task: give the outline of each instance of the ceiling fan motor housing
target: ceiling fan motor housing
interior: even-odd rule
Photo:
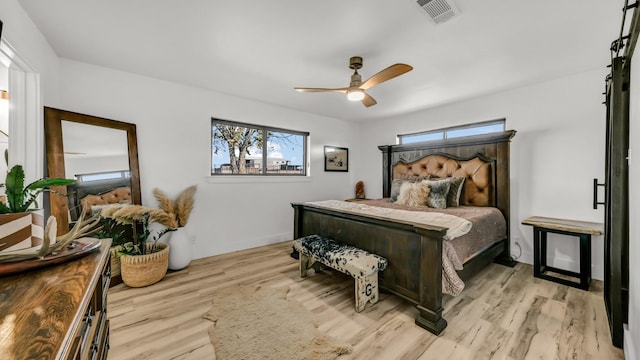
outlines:
[[[353,56],[355,57],[351,57],[350,60],[349,67],[352,69],[357,70],[361,68],[362,68],[363,62],[363,58],[358,56]]]

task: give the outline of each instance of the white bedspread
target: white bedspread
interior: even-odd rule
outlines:
[[[447,228],[446,234],[442,238],[446,240],[452,240],[468,233],[472,227],[472,223],[465,219],[448,214],[433,212],[424,212],[395,209],[371,206],[355,202],[349,202],[337,200],[323,200],[325,201],[307,202],[310,205],[343,211],[358,214],[428,225],[433,225]],[[463,266],[462,262],[456,253],[449,241],[443,241],[442,258],[443,271],[442,276],[442,292],[451,295],[456,296],[460,294],[464,288],[464,283],[457,274],[455,270],[462,270]]]

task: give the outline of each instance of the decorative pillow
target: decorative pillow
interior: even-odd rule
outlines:
[[[441,180],[425,180],[420,183],[427,184],[429,187],[429,192],[426,203],[428,207],[437,208],[447,208],[447,197],[450,187],[450,181],[445,179]]]
[[[423,206],[427,204],[427,199],[429,195],[429,186],[421,182],[420,183],[404,182],[400,188],[400,191],[396,203],[409,206]]]
[[[390,199],[391,202],[396,202],[399,194],[400,192],[400,187],[401,187],[403,183],[408,182],[407,180],[399,179],[394,179],[391,184]]]
[[[450,183],[450,188],[447,197],[447,207],[459,207],[460,203],[460,199],[463,188],[463,186],[465,179],[464,177],[452,177],[448,178]]]

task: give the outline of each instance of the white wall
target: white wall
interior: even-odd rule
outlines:
[[[363,162],[361,176],[380,197],[382,193],[381,158],[377,145],[395,143],[397,134],[408,133],[501,118],[506,118],[506,128],[518,131],[511,144],[511,239],[520,243],[523,251],[518,261],[532,263],[532,228],[519,224],[523,219],[534,215],[603,222],[603,209],[592,210],[592,178],[604,179],[605,113],[602,94],[606,72],[605,68],[555,80],[485,96],[404,116],[381,120],[362,126],[361,137]],[[549,264],[578,272],[578,238],[549,235]],[[603,240],[601,236],[594,236],[592,250],[592,271],[594,279],[603,279]],[[519,255],[518,247],[512,245],[512,254]]]
[[[58,60],[55,53],[44,37],[16,0],[2,0],[0,3],[0,19],[3,20],[3,31],[2,36],[33,69],[40,75],[43,98],[52,100],[56,98],[57,90]]]
[[[2,48],[9,48],[9,58],[11,58],[9,81],[11,105],[11,121],[10,158],[12,163],[21,163],[25,168],[26,181],[32,181],[42,176],[44,168],[42,158],[43,126],[41,114],[41,100],[55,101],[57,94],[58,61],[57,56],[38,29],[33,23],[16,0],[1,0],[0,5],[0,16],[4,23],[2,36],[3,40]],[[17,67],[15,59],[20,59]],[[11,94],[13,88],[18,91]]]
[[[156,186],[173,197],[188,185],[197,184],[196,206],[187,228],[196,239],[195,252],[197,258],[292,239],[293,213],[290,202],[353,197],[359,154],[358,125],[334,119],[299,112],[258,102],[68,60],[60,59],[61,101],[47,105],[78,112],[137,124],[138,143],[143,204],[157,206],[151,192]],[[246,183],[246,178],[223,182],[210,178],[210,150],[211,117],[310,132],[311,178],[306,181],[288,182],[261,180]],[[350,148],[350,168],[348,173],[323,172],[323,145],[343,146]]]
[[[624,345],[625,357],[629,360],[640,360],[640,345],[638,341],[640,333],[640,263],[636,262],[640,259],[640,225],[638,221],[640,217],[640,190],[637,185],[640,181],[640,100],[638,102],[640,91],[640,52],[636,51],[632,61],[631,87],[630,124],[629,175],[629,217],[630,221],[629,236],[629,313],[628,327],[625,331]]]

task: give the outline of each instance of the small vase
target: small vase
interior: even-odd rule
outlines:
[[[188,266],[192,259],[192,245],[189,239],[189,235],[185,228],[181,227],[169,234],[167,242],[171,248],[169,255],[169,270],[180,270]]]

